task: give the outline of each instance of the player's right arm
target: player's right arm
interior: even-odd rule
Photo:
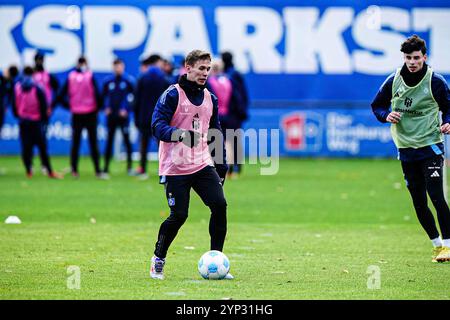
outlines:
[[[154,135],[157,139],[166,142],[175,142],[174,138],[173,140],[174,133],[178,128],[169,125],[176,110],[178,103],[178,91],[174,86],[170,86],[160,97],[158,100],[153,113],[152,118],[151,128]]]
[[[383,123],[389,122],[393,123],[397,123],[400,119],[401,115],[397,112],[391,112],[392,87],[395,74],[393,73],[386,79],[380,88],[371,104],[372,111],[378,120]]]

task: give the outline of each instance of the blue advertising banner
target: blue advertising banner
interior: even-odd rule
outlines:
[[[117,55],[126,62],[128,72],[135,76],[139,74],[139,59],[156,52],[177,64],[183,56],[195,48],[208,50],[215,56],[226,50],[233,52],[236,67],[245,75],[253,104],[257,106],[260,101],[336,100],[351,101],[372,99],[385,77],[402,64],[400,45],[409,35],[416,33],[427,41],[430,64],[435,71],[446,76],[450,75],[450,36],[450,2],[446,0],[405,1],[397,0],[380,0],[374,5],[372,1],[341,0],[332,1],[256,0],[205,1],[195,0],[158,0],[147,2],[132,0],[125,2],[114,0],[81,0],[76,2],[65,0],[0,0],[0,70],[14,64],[21,66],[31,64],[36,50],[46,52],[46,67],[62,80],[81,54],[86,56],[92,69],[100,81],[110,72],[113,58]]]
[[[316,110],[302,109],[282,108],[262,110],[253,110],[251,126],[257,129],[279,130],[279,156],[322,157],[395,157],[397,152],[391,138],[390,125],[379,123],[368,110],[335,108],[330,107]],[[255,156],[250,151],[248,147],[246,155]],[[268,146],[273,146],[272,142],[267,142]],[[246,129],[251,129],[247,125]]]

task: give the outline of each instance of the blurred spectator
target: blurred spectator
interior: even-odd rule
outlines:
[[[174,72],[174,67],[172,63],[168,60],[164,58],[162,60],[162,71],[163,71],[165,75],[166,81],[168,84],[172,84],[176,83],[177,79],[175,79]]]
[[[40,52],[37,52],[34,58],[35,65],[33,75],[33,80],[36,84],[36,85],[40,86],[44,93],[46,98],[47,106],[48,119],[43,124],[44,133],[47,133],[48,122],[51,115],[52,111],[53,102],[58,91],[59,83],[56,77],[47,72],[44,67],[44,54]],[[42,168],[42,172],[46,175],[46,169],[44,163],[44,161],[41,157]]]
[[[237,91],[233,89],[231,80],[223,73],[223,62],[220,60],[214,60],[211,65],[211,71],[208,80],[208,88],[218,97],[218,111],[219,119],[225,142],[227,159],[227,163],[233,163],[233,141],[226,141],[226,129],[236,129],[232,126],[232,122],[229,118],[233,115],[230,114],[232,101],[233,97],[233,93],[237,93]]]
[[[12,104],[14,93],[14,88],[15,84],[19,81],[20,77],[19,70],[17,66],[15,65],[11,65],[7,70],[4,77],[6,81],[5,84],[5,105],[6,107],[11,106],[12,108]]]
[[[243,76],[235,69],[231,52],[223,52],[221,55],[224,66],[224,74],[231,80],[233,91],[232,98],[228,112],[226,116],[222,116],[221,123],[224,128],[235,129],[241,129],[244,123],[248,118],[248,110],[249,100],[246,85]],[[229,173],[232,178],[237,176],[241,173],[243,160],[239,157],[243,155],[242,140],[235,137],[233,145],[232,154],[227,155],[232,161],[229,162]]]
[[[88,67],[88,63],[85,57],[79,57],[77,67],[68,74],[68,78],[64,84],[58,97],[58,101],[61,102],[64,107],[69,109],[72,115],[72,136],[71,159],[71,168],[73,177],[78,178],[79,174],[78,169],[79,151],[83,129],[87,129],[90,148],[91,157],[93,161],[96,176],[100,179],[105,179],[108,177],[102,173],[100,169],[99,158],[99,154],[97,142],[97,114],[101,106],[101,96],[92,72]]]
[[[56,94],[57,94],[59,87],[58,81],[55,76],[52,75],[44,69],[44,58],[45,58],[43,53],[37,52],[34,58],[35,64],[34,70],[33,77],[34,82],[42,88],[45,94],[48,108],[48,115],[50,116],[52,111],[51,109]]]
[[[134,112],[134,116],[135,124],[140,133],[140,166],[135,173],[137,175],[142,179],[147,179],[147,151],[152,134],[151,129],[151,124],[152,114],[157,101],[160,96],[169,85],[166,80],[164,72],[162,70],[162,58],[156,54],[152,54],[144,61],[144,65],[148,65],[148,69],[139,78],[137,84],[135,93]]]
[[[25,166],[27,177],[31,178],[33,174],[32,168],[33,148],[36,144],[39,150],[43,164],[49,177],[52,178],[59,178],[61,177],[52,170],[47,149],[47,144],[44,125],[47,121],[48,116],[47,109],[47,103],[44,91],[32,80],[33,70],[31,67],[25,67],[22,79],[15,84],[13,99],[13,114],[19,119],[20,137],[22,148],[22,159]]]
[[[3,74],[0,74],[0,134],[4,121],[4,120],[6,109],[6,81],[7,81]],[[0,137],[1,139],[1,134]]]
[[[102,98],[104,102],[104,111],[107,118],[107,124],[108,132],[106,145],[104,169],[104,173],[109,174],[109,165],[112,154],[114,137],[117,128],[120,128],[125,145],[127,157],[127,169],[129,174],[131,174],[132,164],[132,149],[130,141],[129,128],[129,116],[131,111],[131,107],[134,97],[134,81],[129,75],[125,74],[125,65],[123,61],[119,59],[115,59],[113,63],[113,68],[114,74],[106,79],[103,86]]]

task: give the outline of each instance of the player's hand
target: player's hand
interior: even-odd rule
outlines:
[[[401,113],[397,112],[390,112],[386,119],[387,123],[388,122],[396,124],[397,123],[401,120]]]
[[[110,115],[111,113],[111,109],[110,108],[106,108],[105,111],[104,110],[106,116]]]
[[[440,128],[440,131],[445,134],[450,134],[450,124],[448,123],[443,124]]]
[[[181,130],[180,133],[178,140],[180,142],[181,142],[188,147],[191,148],[198,146],[198,145],[200,141],[200,137],[201,137],[200,133],[190,130]]]

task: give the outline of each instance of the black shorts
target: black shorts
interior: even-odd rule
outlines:
[[[403,172],[407,187],[424,186],[432,183],[443,184],[443,163],[444,159],[443,155],[436,155],[436,156],[418,161],[414,161],[410,162],[402,161],[401,163]]]

